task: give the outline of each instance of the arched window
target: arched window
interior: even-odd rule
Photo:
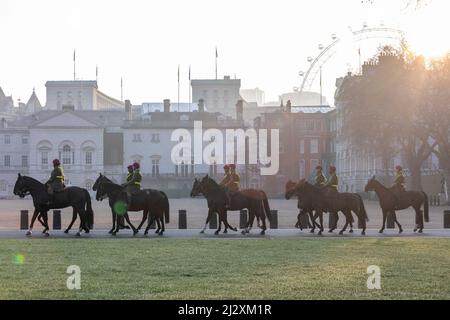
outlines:
[[[70,165],[72,162],[72,150],[70,146],[68,145],[64,145],[62,149],[62,164],[65,165]]]

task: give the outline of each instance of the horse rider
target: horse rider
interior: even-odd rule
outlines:
[[[328,181],[324,184],[324,187],[328,188],[333,191],[338,192],[338,178],[336,174],[336,167],[334,166],[330,166],[329,171],[330,176],[329,177]]]
[[[133,165],[130,165],[126,168],[128,169],[128,173],[126,178],[126,182],[123,184],[122,185],[124,188],[126,184],[132,180],[133,176],[133,172],[134,170]]]
[[[226,186],[227,185],[230,178],[230,168],[228,164],[227,164],[223,167],[224,171],[224,175],[220,183],[218,183],[222,186]]]
[[[322,166],[318,165],[316,168],[315,185],[315,186],[320,187],[324,187],[326,183],[327,180],[322,171]]]
[[[227,188],[228,187],[230,191],[234,191],[235,192],[239,191],[240,185],[240,177],[238,173],[236,171],[236,165],[234,164],[230,164],[230,179],[227,184]]]
[[[133,173],[130,180],[124,185],[127,196],[127,202],[129,206],[131,204],[132,196],[133,195],[139,192],[141,187],[142,176],[140,172],[140,166],[138,162],[134,162],[132,166],[133,170]]]
[[[405,177],[403,172],[403,168],[399,165],[397,165],[396,168],[396,174],[394,180],[393,187],[392,185],[391,189],[401,191],[405,191]]]
[[[57,192],[64,190],[65,187],[64,182],[64,173],[60,163],[59,159],[54,159],[53,162],[54,169],[52,170],[50,178],[46,183],[47,188],[50,198],[48,202],[47,203],[48,205],[54,202],[55,198],[54,194]]]

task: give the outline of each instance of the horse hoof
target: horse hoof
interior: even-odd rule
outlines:
[[[112,234],[113,232],[113,230],[108,231],[109,234]]]
[[[144,234],[144,236],[147,236],[148,235],[148,231],[145,231]]]
[[[312,229],[311,228],[310,233],[315,233],[315,231],[316,230]]]
[[[340,230],[339,235],[343,235],[343,231],[341,231]]]
[[[379,233],[382,234],[384,230],[379,230]]]
[[[231,231],[237,232],[238,230],[238,229],[234,227],[229,229],[233,230]]]
[[[319,236],[322,235],[322,231],[319,231],[318,234]]]
[[[265,235],[265,231],[264,230],[260,232],[260,235]]]
[[[112,232],[111,234],[112,236],[116,236],[117,233],[116,232]]]
[[[90,230],[85,230],[85,233],[88,234],[90,233]]]
[[[218,235],[219,233],[219,231],[215,231],[215,233],[213,234]]]
[[[350,231],[349,229],[349,233],[353,233],[354,232],[352,228]]]
[[[361,235],[366,235],[365,231],[363,231],[362,230]]]
[[[26,236],[31,236],[32,234],[32,232],[31,231],[27,231]]]
[[[329,233],[333,233],[333,229],[331,229],[327,232]]]
[[[423,233],[423,230],[421,229],[417,232],[422,233]]]
[[[226,234],[229,232],[226,230],[224,230],[223,233]]]
[[[78,231],[76,234],[77,237],[80,237],[81,235],[80,231],[79,233]]]
[[[246,233],[246,231],[244,230],[240,233],[243,235],[247,234]]]
[[[69,232],[69,230],[67,229],[63,232],[66,234],[70,233]]]
[[[133,236],[136,236],[138,233],[138,231],[134,231],[133,234]]]
[[[51,235],[47,232],[45,232],[44,235],[44,237],[48,237]]]
[[[162,231],[158,233],[159,236],[163,236],[163,232]]]
[[[202,230],[201,229],[200,234],[204,234],[205,232],[206,231]]]
[[[414,227],[413,232],[416,232],[417,230],[417,228],[415,228]]]

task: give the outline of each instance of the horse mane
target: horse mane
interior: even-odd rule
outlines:
[[[36,179],[32,177],[28,176],[23,176],[21,177],[28,181],[36,184],[44,186],[44,184]]]
[[[384,186],[381,182],[374,178],[372,180],[381,187],[386,190],[388,190],[388,187]]]

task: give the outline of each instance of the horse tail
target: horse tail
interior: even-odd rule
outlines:
[[[268,198],[265,192],[263,191],[261,191],[261,193],[263,197],[263,206],[267,216],[269,220],[270,222],[272,218],[271,216],[271,212],[268,200]]]
[[[365,208],[364,202],[360,194],[355,194],[358,196],[360,203],[360,208],[362,215],[363,213],[363,217],[368,223],[369,219],[369,216],[368,218],[367,212]]]
[[[422,192],[424,196],[424,218],[425,222],[429,222],[429,206],[428,197],[426,193],[424,192]]]
[[[94,221],[94,213],[92,208],[91,197],[89,193],[85,188],[84,191],[86,198],[86,212],[89,229],[92,229]]]
[[[169,223],[170,221],[170,210],[169,201],[167,196],[164,192],[160,191],[164,198],[163,203],[164,209],[165,223]]]

